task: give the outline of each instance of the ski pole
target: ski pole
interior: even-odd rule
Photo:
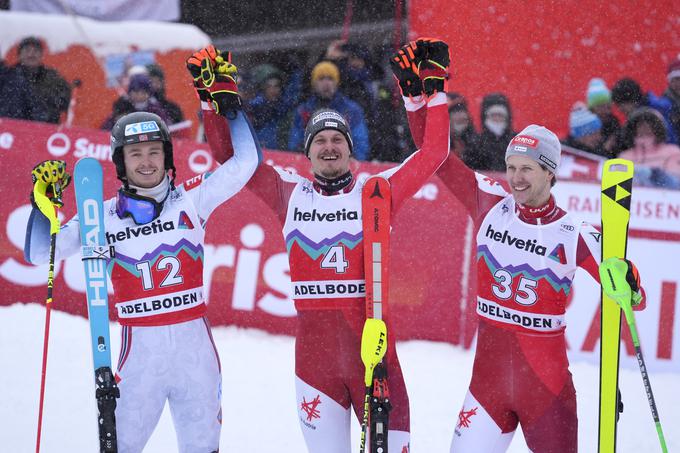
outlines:
[[[47,288],[46,309],[42,363],[41,378],[38,421],[36,445],[36,453],[40,452],[41,429],[42,421],[47,362],[48,346],[52,298],[54,270],[54,266],[56,242],[56,233],[51,233],[50,246],[50,256],[48,278]]]
[[[50,203],[50,209],[54,209],[54,217],[50,216],[50,251],[49,266],[47,286],[46,313],[44,331],[43,354],[42,359],[41,380],[39,402],[39,408],[37,432],[36,445],[36,453],[40,451],[41,432],[43,412],[45,387],[47,363],[48,351],[49,335],[53,289],[56,237],[60,226],[57,214],[57,209],[49,201],[46,197],[43,199]],[[41,197],[35,196],[36,201],[39,205],[44,202]]]
[[[638,333],[634,313],[632,309],[631,301],[632,297],[629,285],[625,281],[620,281],[617,274],[613,274],[609,268],[606,268],[607,276],[612,289],[616,291],[615,298],[623,310],[631,335],[635,350],[638,363],[649,404],[654,421],[661,448],[663,453],[667,453],[667,448],[663,431],[649,378],[640,345]],[[621,289],[618,292],[617,287]]]

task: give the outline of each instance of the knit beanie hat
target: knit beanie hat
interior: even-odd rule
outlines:
[[[323,77],[329,77],[333,79],[336,83],[340,83],[340,74],[337,66],[333,63],[329,61],[322,61],[315,66],[312,71],[311,76],[311,82],[313,83],[317,80]]]
[[[505,159],[506,163],[509,156],[516,155],[522,155],[530,158],[540,164],[547,166],[549,170],[555,173],[560,163],[561,149],[561,145],[557,136],[547,128],[533,124],[528,126],[512,139],[506,150]]]
[[[583,103],[579,102],[574,105],[570,114],[569,122],[570,130],[570,135],[575,138],[580,138],[598,131],[602,129],[602,123],[599,117],[589,110],[586,107]]]
[[[349,127],[344,117],[338,112],[332,109],[319,109],[313,113],[305,128],[304,137],[304,151],[306,156],[309,157],[309,150],[313,139],[315,135],[323,130],[330,129],[336,130],[342,133],[345,137],[348,143],[350,154],[353,149],[353,143]]]
[[[618,104],[630,102],[638,104],[642,101],[643,95],[641,87],[635,80],[629,78],[625,78],[616,82],[612,89],[612,99],[614,103]]]
[[[667,80],[670,82],[673,78],[680,77],[680,59],[679,59],[669,64],[668,71]]]
[[[604,80],[600,78],[592,78],[589,82],[586,94],[587,104],[589,108],[592,108],[601,105],[607,104],[611,102],[611,94],[609,89],[608,89]]]

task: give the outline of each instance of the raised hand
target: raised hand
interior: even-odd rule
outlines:
[[[390,59],[390,65],[394,75],[397,80],[403,96],[415,97],[423,94],[423,84],[419,75],[419,65],[422,59],[423,53],[423,49],[417,47],[416,43],[412,41],[401,47]]]
[[[204,58],[201,63],[201,77],[203,84],[208,91],[214,108],[217,113],[225,116],[230,112],[241,109],[241,103],[236,82],[237,68],[231,61],[231,52],[222,52],[218,51],[217,57],[213,60],[209,58]]]
[[[423,84],[423,89],[426,95],[430,96],[438,92],[445,92],[445,82],[448,78],[450,61],[448,45],[443,41],[432,38],[421,38],[416,41],[416,46],[419,50],[422,57],[419,67],[419,75]]]
[[[187,68],[192,78],[195,89],[201,101],[211,102],[211,99],[207,89],[205,86],[201,77],[201,68],[203,60],[207,58],[208,59],[214,61],[220,53],[214,46],[210,45],[192,54],[186,61]]]

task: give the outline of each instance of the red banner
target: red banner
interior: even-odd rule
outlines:
[[[404,205],[394,219],[391,252],[390,306],[397,338],[444,341],[469,347],[476,328],[474,293],[475,231],[461,205],[436,176]],[[234,325],[259,328],[276,333],[293,334],[295,310],[289,297],[290,287],[288,260],[278,220],[265,204],[246,189],[217,209],[208,222],[205,255],[204,283],[209,295],[209,316],[213,325]],[[0,119],[0,151],[2,167],[0,218],[4,219],[6,235],[0,236],[0,305],[7,305],[18,302],[41,302],[45,296],[47,267],[28,265],[22,256],[26,222],[31,209],[28,197],[31,187],[30,171],[37,162],[47,159],[65,159],[71,170],[77,159],[87,156],[105,161],[105,197],[112,197],[119,186],[110,158],[109,135],[102,131],[80,128],[58,128],[52,125]],[[671,257],[680,253],[680,192],[636,188],[629,251],[639,267],[649,300],[648,309],[638,315],[641,334],[649,348],[656,346],[656,360],[650,356],[650,367],[680,370],[680,340],[672,335],[680,330],[675,316],[680,278]],[[569,342],[573,353],[593,361],[597,361],[599,287],[587,276],[578,276],[567,315]],[[56,265],[54,308],[85,316],[84,281],[81,258],[74,256]],[[561,180],[554,190],[558,203],[597,225],[599,218],[599,185],[585,182],[565,182]],[[178,182],[215,167],[207,145],[189,141],[174,140]],[[266,163],[309,176],[309,163],[300,153],[265,152]],[[599,164],[574,158],[559,172],[576,177],[594,173]],[[389,165],[354,162],[354,174],[379,172]],[[65,196],[64,221],[75,213],[73,191],[68,189]]]
[[[514,129],[520,131],[528,124],[539,122],[564,137],[568,133],[570,107],[577,101],[585,102],[588,83],[591,78],[598,77],[604,79],[610,89],[620,78],[631,77],[639,82],[645,92],[651,90],[659,96],[666,88],[667,65],[677,57],[680,42],[677,32],[677,3],[670,0],[644,0],[636,2],[605,2],[594,0],[574,2],[531,0],[516,2],[413,0],[409,2],[409,39],[421,36],[435,37],[448,41],[451,51],[451,76],[448,88],[465,96],[478,128],[480,107],[483,96],[493,92],[502,92],[507,96],[512,108]]]

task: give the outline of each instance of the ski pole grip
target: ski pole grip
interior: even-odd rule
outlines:
[[[361,357],[365,367],[365,376],[364,380],[367,387],[372,385],[372,380],[373,370],[377,364],[381,362],[385,354],[387,347],[387,331],[386,326],[383,320],[374,318],[368,318],[365,322],[362,334],[361,349]]]
[[[50,223],[50,234],[57,234],[60,230],[60,221],[58,217],[58,211],[57,207],[43,192],[38,189],[37,183],[33,190],[33,198],[40,212],[47,218]]]

